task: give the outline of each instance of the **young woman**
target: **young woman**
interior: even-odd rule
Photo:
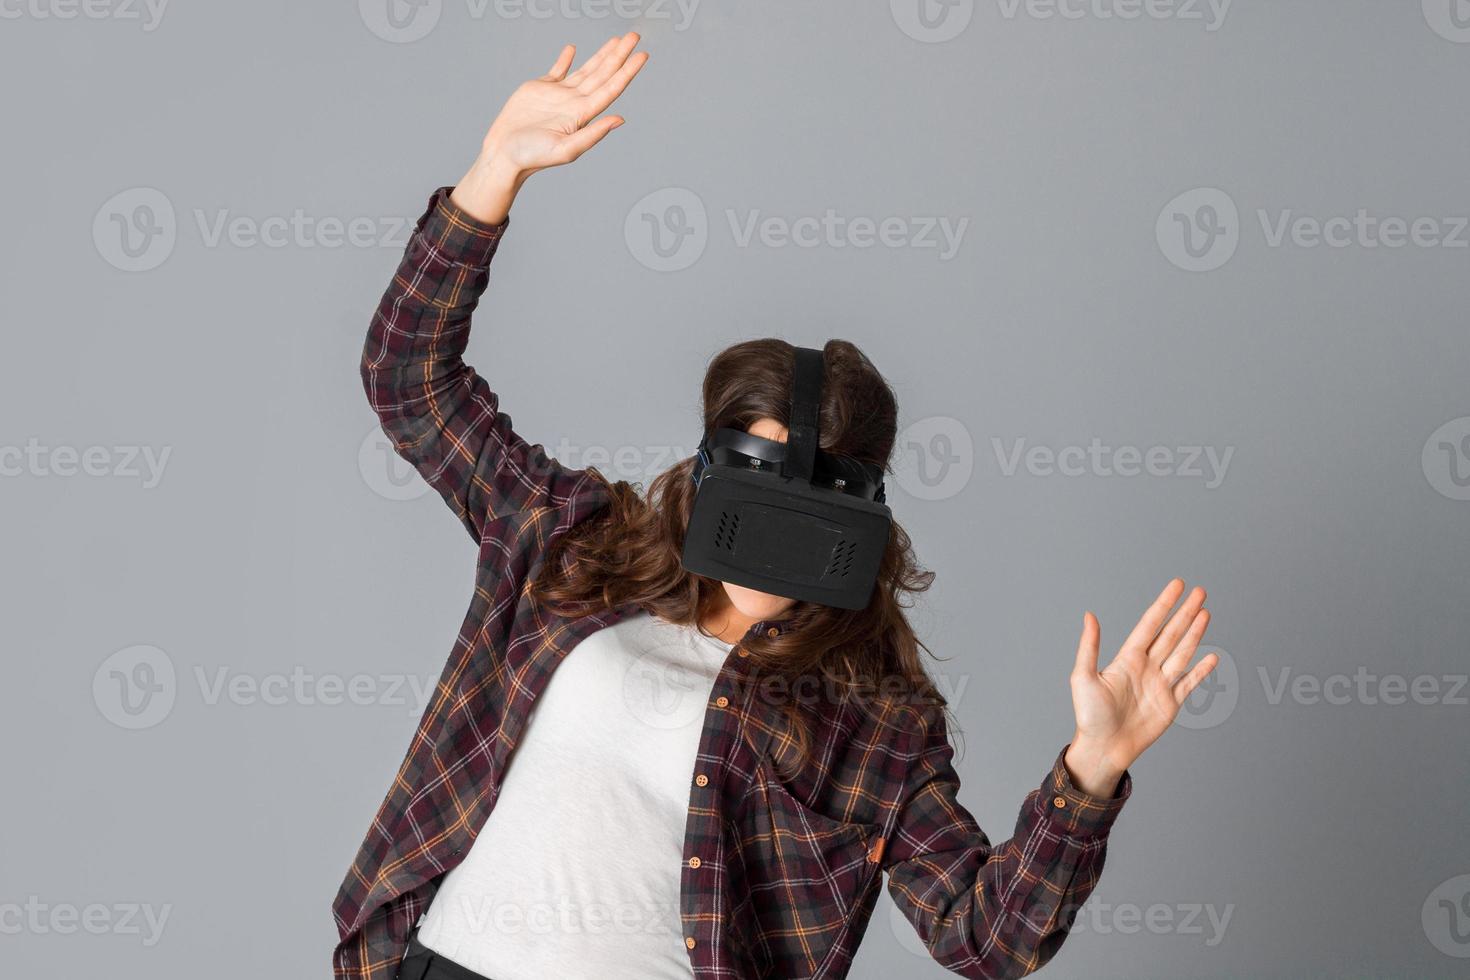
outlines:
[[[448,502],[479,547],[476,587],[466,620],[424,718],[333,906],[341,938],[333,963],[340,978],[780,978],[845,976],[883,882],[936,961],[964,977],[1022,976],[1052,958],[1101,872],[1109,829],[1131,791],[1127,768],[1166,728],[1215,660],[1190,665],[1207,624],[1203,591],[1170,582],[1105,669],[1098,672],[1099,624],[1087,613],[1071,679],[1076,732],[1022,807],[1012,839],[993,846],[960,802],[942,700],[926,673],[903,601],[928,585],[898,524],[891,525],[876,584],[865,609],[837,608],[754,591],[686,572],[679,558],[696,491],[689,459],[654,480],[646,500],[629,485],[563,466],[515,433],[486,382],[462,361],[471,319],[518,188],[532,172],[575,160],[623,122],[603,114],[647,61],[632,34],[612,39],[575,71],[569,46],[546,75],[519,87],[489,129],[479,158],[455,188],[435,191],[372,322],[361,367],[367,395],[396,448]],[[823,351],[818,437],[822,451],[884,468],[896,437],[896,408],[890,387],[852,344],[829,340]],[[712,360],[703,387],[704,430],[739,429],[768,440],[786,440],[795,354],[783,340],[738,343]]]

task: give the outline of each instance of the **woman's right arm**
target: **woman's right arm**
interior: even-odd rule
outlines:
[[[487,283],[489,265],[508,222],[509,208],[525,179],[539,170],[573,161],[623,122],[619,116],[600,116],[648,59],[645,53],[633,54],[639,36],[631,34],[611,40],[575,72],[569,72],[575,49],[566,46],[549,74],[523,84],[510,98],[485,137],[479,157],[457,186],[436,191],[410,240],[401,263],[374,316],[363,350],[361,373],[367,397],[395,448],[441,494],[478,542],[488,521],[532,507],[565,501],[585,476],[566,468],[514,432],[493,391],[463,359],[472,314]]]

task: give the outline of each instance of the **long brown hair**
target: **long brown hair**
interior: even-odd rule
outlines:
[[[680,556],[694,496],[691,456],[654,478],[645,498],[634,485],[594,474],[608,489],[611,500],[606,510],[560,537],[532,586],[532,598],[566,614],[588,613],[630,603],[670,622],[697,626],[722,600],[720,582],[684,571]],[[924,667],[921,651],[927,652],[904,616],[913,595],[928,589],[934,575],[918,566],[908,534],[894,521],[873,596],[867,608],[851,611],[799,601],[783,619],[790,626],[776,638],[751,634],[740,642],[762,673],[787,679],[818,678],[826,691],[862,702],[876,680],[884,686],[883,696],[943,706],[944,701]],[[866,356],[851,342],[833,339],[824,345],[825,370],[819,418],[819,447],[888,469],[897,433],[897,408],[893,391]],[[781,339],[760,339],[735,344],[713,357],[703,383],[703,422],[706,432],[719,427],[748,428],[762,418],[788,425],[795,347]],[[804,747],[806,731],[798,704],[787,704],[799,750]]]

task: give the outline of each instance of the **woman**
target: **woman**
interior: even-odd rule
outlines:
[[[489,129],[479,158],[456,187],[435,192],[371,325],[362,366],[367,396],[396,448],[449,503],[480,548],[475,592],[466,621],[419,729],[337,899],[336,975],[355,978],[844,977],[883,881],[938,963],[966,977],[1019,976],[1052,957],[1101,872],[1109,828],[1131,791],[1127,768],[1164,731],[1215,659],[1189,667],[1208,622],[1202,589],[1188,594],[1177,579],[1162,591],[1106,670],[1098,672],[1098,622],[1087,613],[1071,679],[1076,733],[1022,808],[1012,839],[993,847],[958,799],[943,703],[926,674],[902,601],[929,583],[895,523],[866,608],[836,608],[755,591],[686,572],[679,556],[695,493],[691,459],[655,479],[647,499],[591,470],[570,470],[518,436],[486,383],[462,361],[471,318],[517,191],[531,173],[576,159],[623,122],[605,112],[647,61],[634,34],[612,39],[575,71],[568,46],[547,75],[520,86]],[[787,439],[794,354],[790,344],[771,340],[739,344],[714,358],[704,385],[704,431],[735,428],[777,442]],[[820,447],[883,471],[894,443],[896,410],[889,387],[853,345],[830,340],[821,356]]]

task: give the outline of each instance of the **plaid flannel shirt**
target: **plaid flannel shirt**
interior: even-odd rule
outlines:
[[[830,699],[809,712],[809,744],[793,777],[786,765],[798,756],[787,716],[738,644],[725,663],[710,695],[691,783],[681,874],[680,927],[696,978],[843,978],[863,936],[886,871],[890,893],[937,963],[966,977],[1013,977],[1035,971],[1055,954],[1103,868],[1108,831],[1132,788],[1127,775],[1111,800],[1090,796],[1071,784],[1060,753],[1038,789],[1026,796],[1011,839],[994,846],[957,798],[959,787],[941,708],[874,700],[863,707]],[[528,599],[528,586],[549,543],[606,505],[606,493],[586,471],[565,467],[517,435],[487,383],[462,361],[471,319],[505,226],[488,227],[459,210],[442,187],[433,194],[371,323],[360,370],[369,400],[396,449],[447,501],[478,546],[477,578],[468,614],[417,731],[333,904],[340,940],[333,957],[336,978],[387,980],[396,976],[408,935],[430,902],[444,874],[461,862],[490,811],[533,704],[562,658],[584,637],[638,610],[628,607],[573,619],[558,617]],[[777,636],[787,626],[779,620],[751,627]]]

